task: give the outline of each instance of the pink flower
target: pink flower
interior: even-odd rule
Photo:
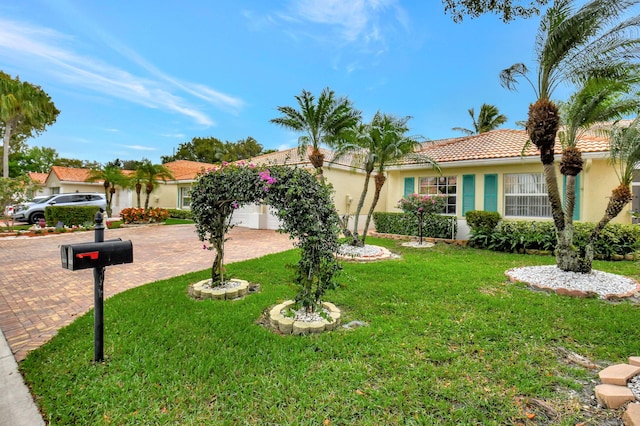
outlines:
[[[232,205],[231,203],[233,209],[238,209],[239,207],[238,203],[235,200],[233,203],[232,201]]]

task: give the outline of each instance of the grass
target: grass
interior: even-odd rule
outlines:
[[[512,267],[554,263],[551,257],[516,255],[442,245],[423,251],[401,247],[391,240],[369,239],[370,244],[383,245],[402,255],[401,259],[369,264],[345,264],[340,278],[341,288],[326,295],[343,311],[343,323],[359,319],[369,326],[308,336],[281,336],[256,323],[266,309],[296,294],[290,282],[292,271],[284,266],[298,261],[296,250],[227,266],[230,275],[261,284],[261,292],[238,301],[193,301],[187,295],[187,286],[209,275],[204,271],[142,286],[114,296],[105,302],[105,363],[93,364],[93,324],[92,311],[61,331],[48,343],[30,354],[19,366],[49,424],[205,424],[388,425],[403,424],[435,425],[576,424],[593,416],[576,395],[592,393],[597,372],[566,362],[560,353],[563,348],[605,364],[625,361],[628,356],[640,354],[639,307],[629,302],[611,303],[596,299],[580,299],[529,290],[525,285],[507,283],[503,272]],[[595,262],[596,269],[640,278],[637,262]],[[542,400],[557,411],[557,417],[531,403]]]
[[[194,221],[189,219],[171,218],[167,218],[164,223],[167,225],[190,224],[192,224],[195,222]]]

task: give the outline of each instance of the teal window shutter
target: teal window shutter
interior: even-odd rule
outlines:
[[[484,177],[484,211],[493,212],[497,212],[498,191],[498,174],[485,174]]]
[[[475,175],[463,175],[462,202],[462,215],[465,216],[466,212],[475,209]]]
[[[406,177],[404,180],[404,196],[410,195],[414,193],[415,193],[415,178],[413,177]]]

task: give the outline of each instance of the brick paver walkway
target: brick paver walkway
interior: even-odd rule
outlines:
[[[28,352],[40,346],[54,336],[59,329],[71,323],[77,317],[93,307],[93,269],[72,271],[61,268],[60,245],[91,241],[95,240],[93,231],[43,237],[25,238],[6,237],[0,239],[0,326],[17,361],[23,360]],[[119,238],[132,241],[134,253],[134,264],[107,266],[105,274],[104,294],[106,298],[123,291],[143,284],[209,268],[214,258],[214,252],[203,250],[192,225],[175,225],[171,226],[151,226],[105,230],[105,239]],[[270,230],[252,230],[235,226],[231,231],[225,247],[225,262],[230,263],[290,249],[294,246],[288,236]]]

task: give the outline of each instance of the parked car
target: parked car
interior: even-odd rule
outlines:
[[[49,198],[51,198],[51,195],[38,195],[40,196],[36,196],[29,200],[24,202],[19,205],[9,205],[5,207],[5,209],[4,213],[5,217],[9,217],[13,215],[14,211],[15,211],[21,206],[29,206],[35,203],[37,203]]]
[[[19,221],[25,221],[34,224],[45,218],[44,213],[46,206],[98,206],[106,211],[106,199],[104,194],[94,193],[81,193],[58,194],[47,196],[41,199],[31,203],[26,203],[22,204],[15,209],[12,215],[13,219]]]

